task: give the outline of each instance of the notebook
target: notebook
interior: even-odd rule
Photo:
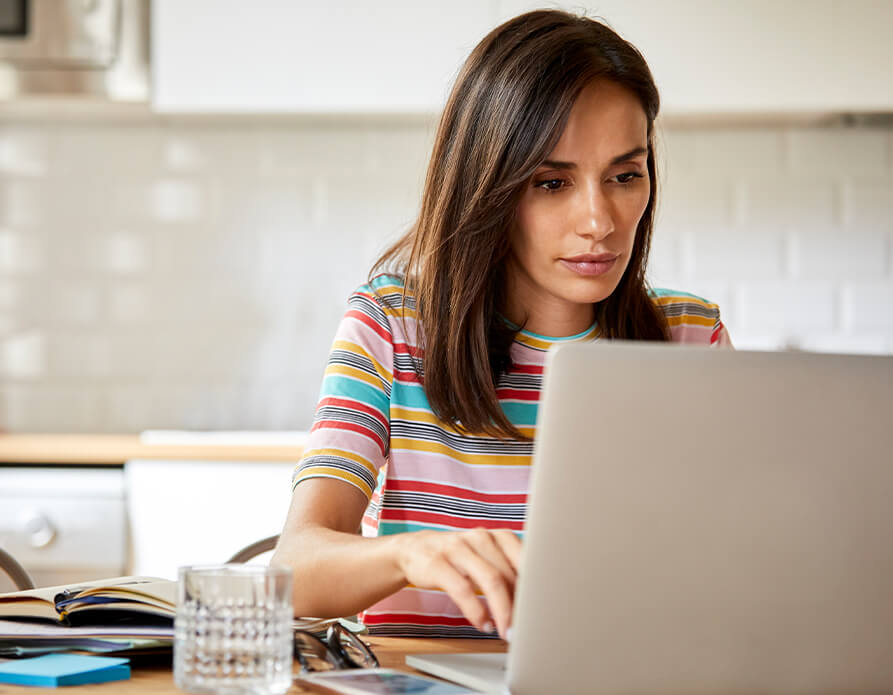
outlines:
[[[70,585],[56,586],[0,594],[0,618],[53,620],[69,625],[105,624],[127,620],[144,624],[172,625],[176,607],[177,582],[153,577],[127,577],[104,578]]]
[[[893,692],[893,606],[890,590],[893,585],[893,357],[727,351],[702,347],[615,341],[561,346],[548,357],[538,422],[524,544],[507,664],[473,655],[415,655],[405,658],[408,665],[486,692],[536,693],[540,692],[735,693]]]

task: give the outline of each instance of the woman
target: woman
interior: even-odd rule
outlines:
[[[615,338],[731,345],[715,305],[690,295],[646,288],[645,274],[657,189],[652,129],[660,101],[648,67],[637,51],[603,24],[557,11],[536,11],[518,17],[493,30],[473,51],[459,75],[442,116],[426,180],[419,217],[409,233],[377,262],[367,283],[352,296],[334,342],[313,427],[302,462],[295,473],[293,502],[273,562],[295,570],[294,610],[300,615],[335,616],[358,612],[372,632],[408,635],[479,636],[509,629],[521,543],[531,453],[545,352],[555,342]]]

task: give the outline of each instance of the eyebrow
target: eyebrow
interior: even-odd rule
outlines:
[[[647,154],[648,150],[644,147],[637,147],[612,159],[610,164],[615,165],[641,155]],[[557,169],[576,169],[576,164],[572,162],[549,160],[544,160],[541,166],[545,166]]]

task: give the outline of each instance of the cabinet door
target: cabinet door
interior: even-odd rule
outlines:
[[[847,102],[854,105],[853,111],[893,111],[893,23],[893,0],[834,0],[832,15],[833,37],[828,49],[836,62],[836,69],[832,74],[833,96],[845,109]],[[813,89],[824,92],[826,87],[818,76]]]
[[[893,108],[893,42],[888,41],[893,21],[893,2],[886,0],[744,0],[733,2],[710,0],[598,0],[581,3],[557,3],[569,10],[602,18],[640,50],[648,62],[661,93],[664,115],[799,113],[819,113],[831,111],[866,111]],[[502,20],[540,5],[528,0],[499,0],[498,19]]]
[[[175,578],[178,566],[190,564],[220,564],[244,546],[281,531],[291,499],[291,475],[297,463],[261,462],[133,460],[125,463],[125,474],[132,554],[132,573]]]
[[[153,106],[162,112],[301,113],[433,113],[440,109],[458,69],[471,49],[494,24],[495,4],[480,0],[452,0],[445,2],[342,0],[319,3],[295,0],[152,0]]]

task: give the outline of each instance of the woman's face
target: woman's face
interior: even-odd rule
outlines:
[[[508,267],[508,318],[520,324],[526,317],[528,330],[552,336],[573,335],[590,327],[594,316],[593,304],[607,298],[617,286],[630,260],[636,229],[651,196],[647,166],[647,117],[635,95],[613,82],[598,80],[586,87],[575,102],[559,142],[528,183],[519,204],[516,227],[511,234],[512,250]]]

